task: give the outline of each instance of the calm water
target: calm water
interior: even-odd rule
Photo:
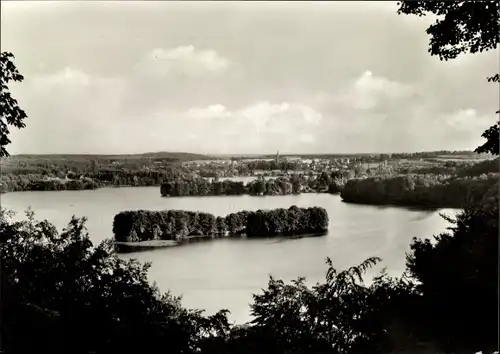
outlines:
[[[87,225],[93,241],[97,242],[112,236],[112,222],[115,214],[126,209],[147,209],[151,210],[176,209],[205,211],[221,216],[236,211],[266,209],[296,205],[300,207],[319,206],[326,208],[331,219],[328,236],[290,240],[276,239],[252,240],[218,240],[159,250],[124,255],[153,263],[149,279],[156,282],[162,291],[171,290],[174,295],[183,295],[183,304],[188,307],[206,309],[209,314],[225,307],[232,312],[231,319],[239,323],[248,320],[251,295],[266,286],[269,274],[288,280],[304,275],[310,284],[323,280],[326,268],[323,260],[329,255],[336,267],[342,268],[358,263],[370,256],[380,256],[390,274],[399,275],[404,267],[405,255],[412,237],[429,237],[444,230],[448,224],[435,212],[413,211],[401,208],[363,206],[343,203],[339,197],[327,194],[309,194],[286,196],[252,197],[248,196],[222,197],[196,197],[162,198],[158,187],[138,187],[134,188],[105,188],[91,191],[27,192],[8,193],[1,196],[2,207],[16,211],[21,218],[25,209],[31,206],[38,219],[47,219],[60,228],[64,227],[73,215],[88,217]],[[455,211],[447,209],[442,211],[451,216]]]

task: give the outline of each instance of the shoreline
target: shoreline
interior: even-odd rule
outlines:
[[[372,202],[374,203],[358,201],[353,201],[342,199],[342,202],[348,204],[366,206],[378,207],[385,208],[383,207],[401,208],[413,211],[426,211],[433,212],[437,211],[441,209],[456,209],[458,210],[463,209],[463,206],[451,205],[429,205],[431,204],[423,205],[417,205],[409,203],[405,203],[383,202]]]
[[[414,211],[436,211],[440,209],[456,209],[458,210],[463,208],[463,206],[451,205],[417,205],[409,203],[402,203],[386,202],[382,201],[378,202],[373,202],[355,201],[342,199],[341,193],[330,193],[326,191],[321,192],[313,191],[311,192],[306,192],[287,194],[251,195],[253,194],[227,195],[203,195],[197,196],[193,195],[179,196],[159,196],[166,199],[189,198],[220,197],[254,197],[258,198],[263,197],[276,197],[309,194],[327,194],[335,196],[339,196],[344,203],[354,205],[378,207],[391,207],[402,208]],[[93,189],[81,189],[73,190],[69,189],[63,190],[32,190],[0,192],[1,195],[16,193],[43,192],[82,192],[84,191],[89,192],[101,189],[139,188],[158,187],[162,185],[149,185],[145,186],[125,185],[121,185],[117,186],[104,186]]]
[[[117,254],[124,254],[174,247],[184,246],[196,242],[214,241],[221,239],[255,240],[276,239],[294,240],[297,239],[313,237],[320,237],[328,235],[328,231],[325,232],[296,235],[278,235],[260,236],[248,237],[244,234],[239,234],[223,236],[207,236],[203,235],[197,236],[189,236],[181,240],[152,240],[131,242],[119,241],[113,241]]]

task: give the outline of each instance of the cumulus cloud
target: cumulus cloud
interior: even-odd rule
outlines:
[[[98,78],[74,68],[67,67],[63,70],[26,79],[21,85],[15,87],[13,91],[18,100],[28,115],[25,129],[13,131],[13,141],[25,151],[35,153],[49,153],[66,152],[79,153],[91,148],[94,143],[98,149],[104,148],[118,136],[114,137],[115,127],[119,123],[124,94],[128,88],[125,82],[116,78]]]
[[[488,128],[492,123],[491,117],[479,115],[475,109],[468,108],[470,109],[465,109],[459,110],[455,112],[443,115],[443,119],[451,128],[456,129],[462,131],[471,131],[471,130],[476,132],[481,131],[481,132]]]
[[[164,77],[168,75],[179,75],[189,77],[216,76],[226,71],[230,66],[230,61],[215,51],[210,49],[197,49],[192,45],[186,45],[173,48],[155,48],[137,63],[136,68],[139,72],[148,76]]]
[[[67,88],[69,86],[89,86],[91,79],[89,75],[79,70],[69,67],[67,67],[62,70],[51,74],[47,74],[36,77],[33,80],[33,84],[36,88],[41,89],[51,89],[55,87],[63,87]]]
[[[192,108],[187,111],[186,114],[188,117],[196,119],[209,119],[226,118],[231,116],[231,112],[228,111],[225,106],[218,104],[214,104],[216,105],[211,105],[205,108]]]
[[[210,130],[211,134],[207,136],[200,135],[200,144],[209,151],[224,152],[226,148],[240,152],[271,149],[286,147],[299,150],[304,147],[304,144],[309,145],[316,143],[316,133],[323,119],[321,113],[307,105],[295,102],[274,103],[266,101],[260,101],[233,111],[220,104],[213,105],[203,108],[193,108],[184,113],[184,118],[188,121],[197,121],[199,132]]]
[[[322,119],[322,115],[309,106],[298,103],[291,103],[285,102],[278,104],[262,101],[243,109],[239,112],[242,116],[251,121],[257,126],[261,126],[282,125],[286,126],[295,125],[317,125]]]
[[[273,103],[266,101],[261,101],[256,103],[242,108],[238,110],[231,111],[221,104],[211,105],[205,108],[194,108],[190,109],[186,112],[186,116],[197,119],[219,119],[223,118],[227,120],[229,124],[236,122],[241,123],[258,130],[282,132],[289,131],[293,128],[318,126],[322,119],[322,115],[311,107],[300,103],[293,102]]]
[[[363,152],[382,152],[453,149],[472,149],[481,142],[481,133],[493,123],[494,119],[491,115],[482,115],[472,108],[444,111],[434,95],[425,91],[421,87],[407,84],[378,75],[366,70],[348,85],[333,92],[323,90],[317,91],[311,99],[329,119],[325,119],[319,139],[328,150],[327,142],[331,142],[332,149],[345,152],[360,150],[356,146],[363,146]]]
[[[367,69],[354,83],[353,87],[356,92],[363,93],[379,94],[391,97],[403,97],[408,95],[412,93],[411,87],[402,84],[396,81],[392,81],[386,78],[374,76],[372,72]]]
[[[136,89],[134,79],[103,78],[94,76],[74,68],[66,68],[60,71],[29,79],[17,94],[29,116],[29,121],[25,129],[15,132],[13,138],[17,146],[22,146],[24,152],[39,153],[105,153],[109,152],[128,153],[161,150],[190,151],[217,153],[235,152],[240,153],[273,151],[277,149],[300,151],[319,143],[316,138],[323,120],[322,114],[311,106],[298,102],[271,102],[264,100],[232,109],[221,103],[181,110],[169,108],[168,104],[159,104],[153,111],[148,103],[135,99],[136,110],[129,110],[132,94]]]
[[[353,108],[363,110],[370,110],[388,101],[392,103],[399,99],[410,97],[416,93],[410,85],[403,84],[397,81],[390,80],[384,77],[375,75],[369,70],[366,70],[358,77],[353,81],[352,85],[336,96],[333,97],[330,101],[347,104]],[[316,96],[316,101],[323,103],[329,103],[328,97],[325,93],[320,91]]]
[[[16,54],[16,64],[27,80],[12,84],[13,94],[28,114],[26,129],[13,130],[11,153],[46,152],[102,152],[119,153],[161,150],[211,151],[259,153],[275,150],[297,152],[355,152],[474,148],[482,130],[495,122],[498,105],[498,87],[484,80],[498,68],[498,51],[473,55],[462,61],[441,62],[427,53],[428,37],[425,32],[432,19],[396,15],[394,3],[367,4],[331,2],[318,2],[318,6],[282,4],[259,10],[250,5],[246,12],[238,5],[223,1],[215,7],[183,2],[160,2],[117,7],[96,2],[70,2],[59,9],[21,5],[21,9],[2,11],[2,48]],[[26,27],[37,22],[36,31],[25,31]],[[147,26],[130,26],[147,21]],[[86,27],[85,37],[79,34]]]
[[[157,95],[145,101],[140,91],[149,87],[147,81],[138,86],[138,77],[99,77],[70,67],[58,71],[27,79],[18,97],[29,116],[27,128],[13,133],[13,141],[23,150],[12,152],[59,153],[128,153],[163,150],[214,153],[267,153],[274,151],[314,153],[327,152],[384,152],[473,147],[479,145],[481,132],[491,125],[494,119],[470,108],[446,112],[437,111],[432,96],[427,97],[414,87],[365,71],[335,91],[319,90],[311,99],[282,101],[258,100],[250,104],[232,105],[230,100],[182,108],[169,104],[168,95],[162,96],[160,86],[152,86]],[[186,102],[198,100],[205,97],[192,94]]]

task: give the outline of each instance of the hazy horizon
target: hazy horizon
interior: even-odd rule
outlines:
[[[17,154],[12,154],[8,157],[25,156],[126,156],[130,155],[135,156],[144,155],[173,154],[181,154],[204,155],[208,157],[274,157],[277,152],[263,153],[215,153],[211,154],[207,153],[199,153],[187,151],[146,151],[148,152],[132,153],[62,153],[31,153],[29,152]],[[344,153],[328,152],[303,153],[299,152],[280,152],[279,156],[346,156],[367,155],[394,154],[428,153],[441,152],[439,151],[473,153],[475,154],[473,150],[469,149],[470,150],[437,150],[415,151],[389,152],[348,152]]]
[[[34,2],[2,2],[1,27],[2,51],[11,51],[16,57],[15,63],[26,81],[11,85],[11,92],[28,115],[25,129],[12,129],[11,144],[6,147],[11,154],[136,154],[173,151],[210,155],[270,155],[279,150],[282,155],[382,153],[452,150],[472,150],[484,141],[479,135],[497,120],[499,85],[486,82],[486,78],[498,72],[499,50],[464,56],[444,63],[427,52],[429,37],[424,31],[434,19],[397,15],[397,2]]]

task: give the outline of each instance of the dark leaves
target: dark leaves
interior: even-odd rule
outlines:
[[[27,116],[24,110],[19,107],[17,100],[12,97],[9,91],[7,84],[12,81],[19,82],[23,81],[24,77],[19,73],[13,61],[14,59],[14,54],[7,52],[2,52],[0,55],[0,70],[1,74],[0,79],[1,88],[0,95],[0,110],[1,114],[0,127],[0,157],[9,156],[9,155],[5,147],[12,142],[8,137],[10,133],[7,125],[10,125],[20,129],[25,127],[24,120]]]
[[[495,74],[494,76],[490,77],[487,78],[487,81],[490,82],[500,82],[500,74]]]
[[[427,328],[428,334],[446,346],[460,338],[462,343],[458,347],[466,345],[475,350],[488,343],[495,343],[498,335],[497,320],[498,304],[498,182],[483,197],[481,201],[469,204],[454,219],[448,232],[438,235],[433,239],[414,239],[411,245],[411,252],[407,257],[407,269],[412,278],[418,281],[417,288],[422,295],[428,312],[421,315],[434,318]]]
[[[205,317],[201,312],[183,309],[179,299],[167,294],[160,294],[157,288],[149,284],[147,274],[150,264],[142,264],[134,260],[125,261],[117,257],[109,240],[95,247],[91,243],[85,228],[85,219],[73,218],[60,234],[48,221],[37,222],[32,213],[28,213],[28,221],[12,222],[8,214],[2,211],[0,215],[0,251],[2,270],[2,300],[8,302],[2,315],[2,345],[6,352],[97,353],[158,353],[158,348],[165,347],[164,353],[194,353],[215,337],[223,338],[229,330],[226,311],[221,311],[214,315]]]
[[[484,144],[475,149],[475,152],[480,153],[487,153],[495,155],[499,155],[499,141],[500,139],[499,134],[500,126],[498,121],[497,123],[484,132],[481,136],[487,140]]]
[[[304,277],[287,284],[270,276],[267,290],[263,289],[261,294],[253,295],[252,313],[255,317],[247,331],[254,334],[254,352],[290,353],[342,353],[375,352],[385,346],[384,342],[386,337],[383,332],[382,318],[385,311],[385,302],[374,298],[378,293],[375,288],[363,286],[363,276],[367,270],[377,263],[380,259],[373,256],[357,266],[339,272],[333,267],[331,259],[327,259],[328,268],[325,281],[310,288],[306,286]],[[378,280],[377,287],[386,281],[385,277]]]
[[[430,25],[426,32],[430,37],[430,43],[429,52],[443,60],[455,59],[459,54],[481,52],[495,49],[500,41],[499,20],[500,4],[496,1],[404,1],[399,3],[398,14],[411,14],[419,16],[424,16],[429,13],[439,16],[434,24]]]

